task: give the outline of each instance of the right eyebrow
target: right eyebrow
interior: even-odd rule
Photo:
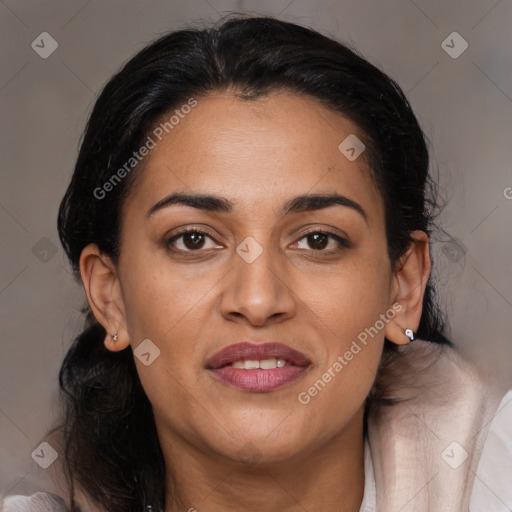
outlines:
[[[149,209],[146,215],[148,218],[158,211],[174,204],[182,204],[207,211],[218,212],[231,212],[233,205],[233,203],[226,199],[218,196],[199,194],[194,194],[174,193],[165,197],[159,201]]]

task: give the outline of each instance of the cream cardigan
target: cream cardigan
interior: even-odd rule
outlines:
[[[512,469],[510,462],[512,455],[512,403],[507,405],[507,396],[500,407],[500,394],[470,364],[451,348],[421,341],[400,348],[405,356],[389,374],[389,397],[403,400],[392,406],[380,405],[372,409],[368,421],[368,438],[376,487],[376,512],[465,512],[469,510],[474,483],[482,453],[493,420],[500,418],[495,427],[507,431],[508,447],[502,454],[502,460],[495,460],[496,464],[508,469],[509,473],[504,481],[509,481],[508,489],[501,489],[502,500],[509,498],[512,485]],[[489,508],[484,512],[493,512],[503,509]],[[500,422],[509,422],[504,429]],[[501,408],[508,408],[506,414]]]
[[[374,402],[368,414],[368,437],[365,443],[365,479],[364,496],[360,512],[502,512],[512,510],[512,390],[500,401],[500,394],[464,359],[452,348],[417,340],[412,344],[400,348],[401,357],[385,375],[386,397],[398,401],[391,405]],[[13,496],[5,498],[2,510],[6,512],[64,512],[65,508],[61,499],[48,493],[36,493],[29,497]]]

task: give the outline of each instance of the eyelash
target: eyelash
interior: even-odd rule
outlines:
[[[313,234],[319,234],[327,236],[331,238],[337,242],[339,246],[337,249],[324,250],[322,249],[308,249],[311,251],[317,253],[321,253],[326,256],[335,254],[343,250],[351,247],[351,244],[344,238],[339,235],[329,231],[318,229],[313,229],[302,234],[301,238],[298,239],[296,243],[304,239]],[[191,233],[205,236],[213,241],[217,243],[213,236],[206,231],[196,228],[187,228],[166,239],[165,244],[168,247],[177,240],[187,234]],[[175,249],[173,250],[185,254],[193,255],[202,251],[202,249],[194,250],[189,250]]]

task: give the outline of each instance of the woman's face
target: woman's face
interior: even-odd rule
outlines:
[[[373,383],[381,353],[387,320],[393,316],[393,278],[387,253],[383,199],[372,181],[362,156],[351,160],[353,151],[342,153],[338,146],[351,134],[363,138],[356,126],[312,99],[289,93],[277,93],[251,102],[220,93],[197,98],[197,104],[159,141],[146,158],[145,166],[124,206],[118,280],[125,325],[133,350],[145,339],[143,362],[135,358],[141,381],[152,404],[160,439],[184,442],[202,452],[232,459],[284,460],[348,432],[361,432],[363,403]],[[286,368],[252,369],[225,367],[223,371],[212,371],[211,359],[218,351],[243,342],[256,344],[281,343],[304,355],[305,361],[290,368],[290,361],[284,357]],[[154,206],[172,194],[214,196],[219,199],[196,207],[174,201],[153,210]],[[334,196],[342,196],[341,202],[293,201],[302,196]],[[202,233],[179,235],[183,229],[193,229]],[[278,352],[261,357],[280,359]]]

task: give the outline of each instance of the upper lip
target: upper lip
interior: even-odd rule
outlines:
[[[275,342],[269,342],[261,344],[255,344],[248,341],[228,346],[214,354],[207,362],[207,369],[217,369],[240,360],[261,360],[273,358],[286,360],[286,361],[298,366],[306,366],[310,364],[309,359],[302,353],[283,344]]]

